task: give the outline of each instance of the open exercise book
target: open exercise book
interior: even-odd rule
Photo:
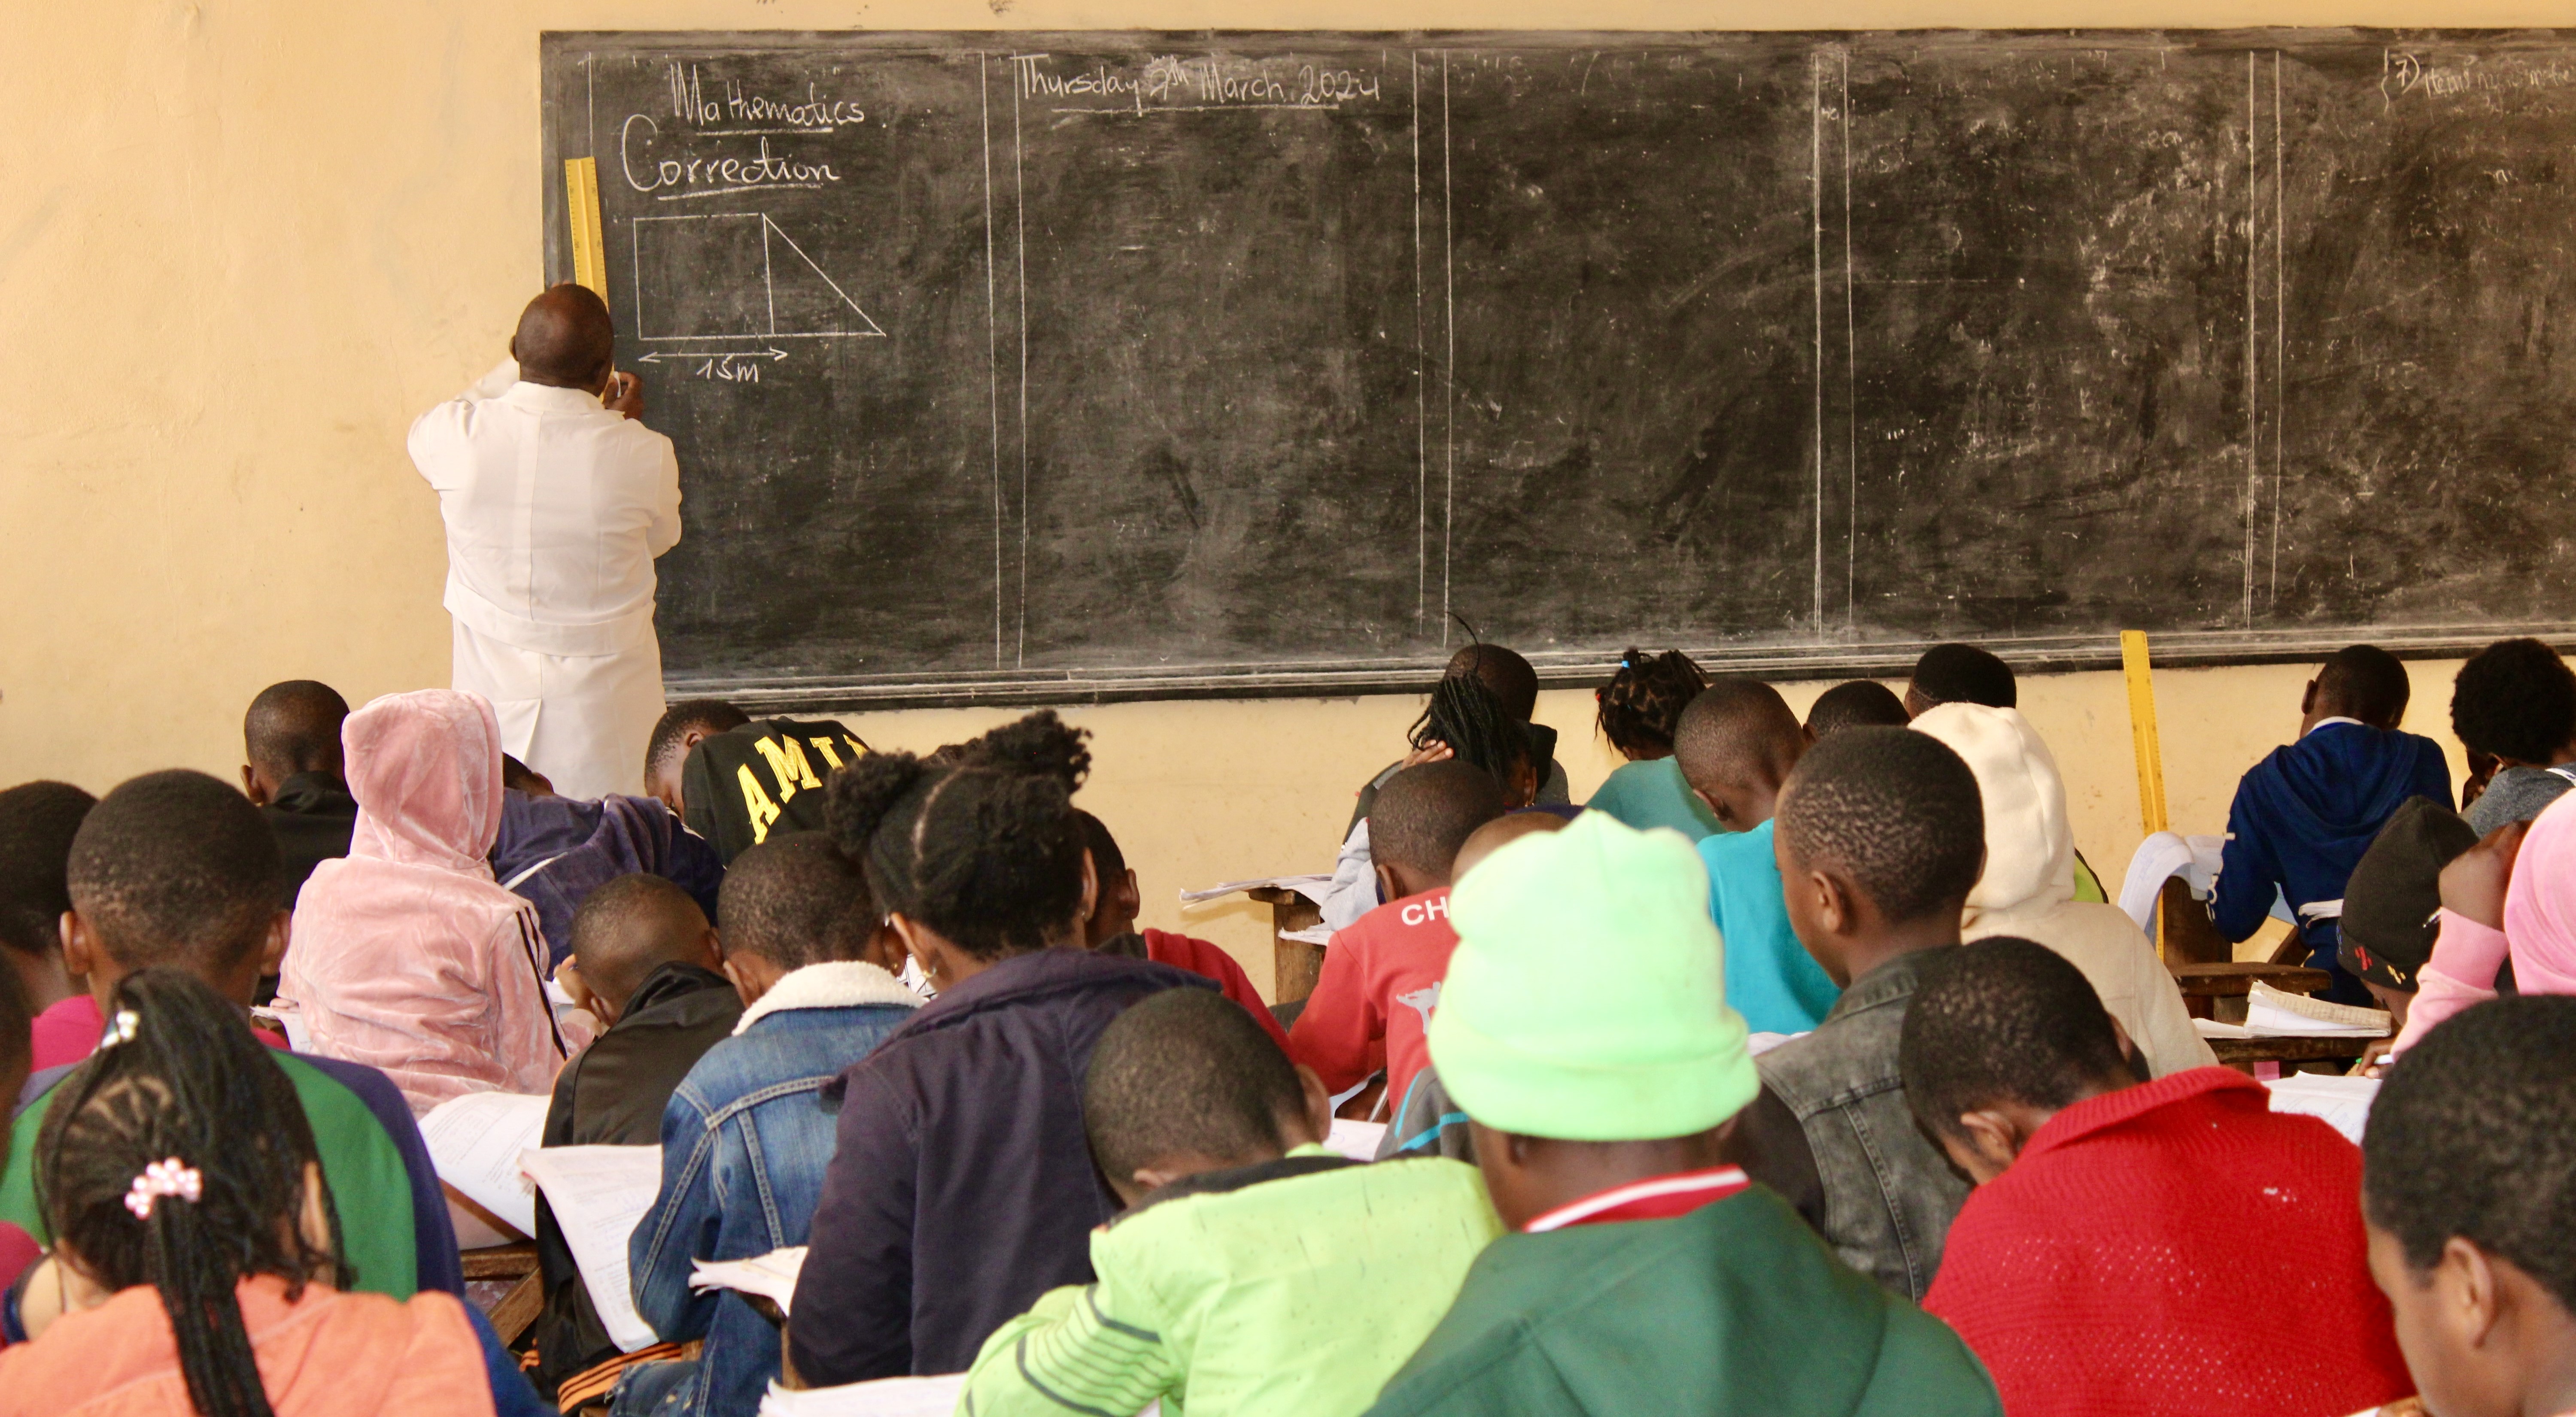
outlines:
[[[939,1376],[892,1378],[828,1388],[792,1391],[773,1383],[759,1408],[759,1417],[947,1417],[956,1410],[964,1381],[963,1373]],[[1151,1403],[1136,1417],[1160,1417],[1160,1404]]]
[[[527,1237],[535,1233],[535,1189],[520,1165],[521,1154],[538,1147],[550,1101],[547,1096],[486,1092],[465,1094],[438,1105],[420,1119],[421,1132],[439,1179]]]
[[[643,1322],[633,1306],[628,1266],[629,1240],[636,1225],[659,1196],[662,1150],[657,1146],[588,1145],[537,1149],[521,1153],[521,1166],[544,1193],[608,1336],[626,1353],[655,1343],[656,1333]]]

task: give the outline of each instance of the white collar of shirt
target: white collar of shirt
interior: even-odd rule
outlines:
[[[2359,720],[2345,716],[2333,716],[2318,721],[2307,731],[2311,733],[2335,725],[2369,726]]]
[[[604,409],[598,397],[579,389],[543,385],[521,380],[513,384],[502,397],[518,405],[544,410],[598,412]]]

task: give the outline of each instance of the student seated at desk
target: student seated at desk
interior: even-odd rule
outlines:
[[[569,954],[574,915],[591,892],[621,877],[645,872],[680,886],[705,915],[715,913],[724,867],[713,845],[688,830],[665,805],[649,797],[613,795],[589,801],[555,795],[546,780],[506,757],[501,823],[489,859],[495,880],[536,907],[540,932],[549,947],[548,969],[554,969]]]
[[[1533,722],[1538,686],[1536,672],[1523,656],[1502,646],[1478,643],[1460,648],[1444,669],[1443,679],[1474,678],[1493,695],[1505,714],[1520,726],[1529,743],[1535,774],[1532,800],[1541,805],[1562,806],[1572,803],[1564,766],[1555,760],[1556,729]],[[1438,761],[1439,752],[1424,753],[1424,720],[1417,720],[1411,739],[1412,752],[1378,772],[1359,792],[1346,832],[1366,818],[1375,794],[1399,771],[1423,761]]]
[[[1627,761],[1614,769],[1586,803],[1587,810],[1604,811],[1634,828],[1671,827],[1696,841],[1724,829],[1683,776],[1676,756],[1675,737],[1682,711],[1707,685],[1707,676],[1679,649],[1650,657],[1633,648],[1627,651],[1609,684],[1596,691],[1598,729]]]
[[[1954,1334],[1838,1262],[1780,1199],[1725,1161],[1723,1138],[1759,1088],[1743,1022],[1725,1003],[1720,943],[1705,901],[1705,877],[1686,842],[1589,812],[1562,831],[1525,837],[1499,850],[1459,883],[1454,906],[1461,939],[1430,1037],[1434,1061],[1472,1121],[1478,1164],[1507,1233],[1479,1255],[1453,1305],[1370,1410],[1377,1417],[1511,1412],[1516,1417],[1622,1417],[1642,1413],[1763,1413],[1767,1417],[1993,1417],[1994,1389]],[[1568,960],[1616,960],[1616,967],[1569,968]]]
[[[2456,676],[2450,713],[2454,731],[2469,752],[2494,757],[2500,768],[2462,815],[2479,836],[2514,821],[2528,821],[2576,783],[2576,676],[2553,649],[2538,640],[2523,638],[2497,641],[2469,658]]]
[[[99,1034],[96,1006],[85,990],[77,990],[63,960],[61,919],[71,909],[66,867],[76,833],[97,799],[69,783],[35,781],[0,791],[0,957],[5,957],[23,1003],[36,1012],[31,1029],[33,1066],[42,1069],[76,1061],[94,1048]]]
[[[838,1107],[837,1131],[787,1329],[793,1371],[814,1386],[964,1370],[993,1329],[1055,1286],[1089,1282],[1088,1233],[1115,1210],[1083,1139],[1079,1083],[1101,1029],[1134,1001],[1169,988],[1215,988],[1186,970],[1079,949],[1098,887],[1070,797],[1090,768],[1084,734],[1041,710],[933,763],[906,753],[868,755],[829,779],[833,839],[866,868],[871,895],[939,995],[824,1090],[824,1105]]]
[[[1943,643],[1926,650],[1912,670],[1902,703],[1911,718],[1943,704],[1963,702],[1994,708],[2017,708],[2017,682],[2009,666],[1992,653],[1965,643]]]
[[[65,935],[66,964],[87,979],[92,1044],[123,1036],[107,1034],[104,1006],[126,975],[154,966],[185,972],[230,1001],[232,1026],[271,1049],[300,1102],[346,1226],[347,1254],[357,1271],[354,1287],[406,1298],[420,1288],[465,1292],[457,1246],[443,1194],[411,1113],[391,1081],[370,1067],[285,1052],[286,1039],[248,1027],[246,1011],[262,973],[286,943],[288,913],[281,907],[283,866],[267,824],[238,790],[202,773],[168,770],[131,779],[107,795],[83,820],[66,867],[71,919]],[[77,1063],[35,1073],[0,1183],[0,1218],[43,1240],[48,1220],[34,1193],[35,1150],[44,1120]]]
[[[66,1080],[59,1105],[16,1126],[42,1135],[27,1162],[39,1167],[55,1252],[29,1281],[20,1313],[31,1341],[0,1351],[0,1391],[10,1412],[166,1417],[271,1412],[277,1417],[531,1417],[546,1412],[478,1312],[449,1293],[355,1293],[347,1281],[366,1207],[334,1169],[278,1056],[256,1045],[239,1024],[238,1006],[182,970],[162,967],[123,976],[106,997],[119,1036]]]
[[[719,732],[706,733],[690,743],[681,762],[676,791],[665,798],[694,834],[713,844],[724,862],[777,834],[823,830],[828,826],[823,781],[869,749],[837,721],[772,718],[746,721]],[[688,743],[690,731],[683,725],[676,737]]]
[[[1311,1070],[1296,1067],[1242,1012],[1199,990],[1175,990],[1139,1001],[1103,1031],[1084,1082],[1084,1123],[1095,1159],[1128,1209],[1090,1236],[1094,1284],[1054,1289],[987,1339],[970,1371],[961,1408],[984,1417],[1052,1417],[1138,1410],[1157,1399],[1199,1417],[1349,1417],[1363,1411],[1441,1318],[1475,1257],[1500,1230],[1474,1169],[1439,1157],[1363,1166],[1328,1152],[1329,1098]]]
[[[1448,917],[1451,870],[1459,850],[1473,832],[1503,814],[1503,796],[1490,774],[1464,760],[1422,764],[1399,773],[1375,799],[1371,820],[1376,849],[1375,869],[1386,903],[1335,934],[1328,945],[1316,986],[1289,1034],[1290,1057],[1319,1074],[1332,1094],[1354,1088],[1382,1065],[1387,1071],[1387,1096],[1399,1114],[1416,1075],[1426,1065],[1425,1028],[1439,1002],[1442,979],[1457,938]]]
[[[503,770],[498,721],[490,704],[474,694],[428,690],[380,697],[350,716],[345,729],[351,782],[362,805],[348,858],[317,866],[296,907],[296,934],[278,986],[282,1005],[296,1009],[313,1052],[376,1066],[394,1079],[417,1114],[468,1091],[547,1094],[568,1049],[545,993],[547,951],[532,905],[498,885],[487,862],[502,816]]]
[[[1904,729],[1856,727],[1819,743],[1802,758],[1780,794],[1774,843],[1790,919],[1800,942],[1844,991],[1815,1031],[1756,1058],[1763,1089],[1728,1137],[1729,1157],[1791,1204],[1846,1262],[1898,1295],[1919,1300],[1938,1272],[1943,1235],[1968,1188],[1912,1122],[1898,1066],[1898,1042],[1908,1003],[1930,965],[1960,942],[1960,917],[1984,856],[1982,806],[1976,778],[1954,752],[1930,736]]]
[[[671,1094],[707,1050],[731,1034],[744,1006],[724,974],[715,932],[686,891],[659,876],[637,874],[614,879],[587,896],[570,927],[571,963],[560,975],[568,993],[606,1029],[556,1076],[540,1146],[657,1145]],[[538,1193],[535,1235],[547,1303],[534,1332],[539,1361],[531,1377],[542,1394],[605,1362],[624,1367],[624,1359],[602,1324],[548,1197]]]
[[[2264,923],[2277,895],[2287,900],[2310,967],[2333,971],[2336,999],[2362,1003],[2368,997],[2337,962],[2339,913],[2350,872],[2397,807],[2409,797],[2421,796],[2452,805],[2447,764],[2434,741],[2398,730],[2412,689],[2403,664],[2383,650],[2360,644],[2337,652],[2304,690],[2299,741],[2277,749],[2243,776],[2231,806],[2222,866],[2210,903],[2214,927],[2228,941],[2244,941]]]
[[[1978,1184],[1953,1223],[1925,1309],[1950,1323],[1985,1364],[2011,1417],[2238,1417],[2337,1417],[2411,1392],[2383,1298],[2370,1282],[2360,1212],[2361,1153],[2318,1118],[2274,1113],[2264,1086],[2231,1070],[2205,1066],[2139,1084],[2118,1027],[2081,971],[2046,946],[1998,936],[1944,954],[1919,986],[1903,1023],[1900,1064],[1914,1118]]]
[[[630,1238],[630,1271],[638,1313],[666,1343],[705,1340],[695,1360],[637,1364],[618,1378],[612,1411],[678,1417],[751,1412],[781,1368],[779,1327],[733,1290],[694,1291],[689,1282],[696,1260],[745,1260],[806,1242],[834,1145],[835,1119],[816,1102],[824,1086],[911,1017],[924,1001],[888,972],[902,944],[880,921],[859,868],[824,836],[805,834],[778,837],[737,857],[726,878],[721,903],[723,966],[744,1007],[729,1036],[711,1046],[672,1093],[662,1116],[663,1178],[659,1196]],[[568,1381],[560,1398],[586,1396]]]
[[[1875,680],[1854,680],[1830,688],[1813,701],[1804,728],[1806,740],[1811,744],[1848,728],[1867,726],[1905,727],[1913,716],[1907,712],[1903,699]]]
[[[1781,873],[1775,860],[1773,819],[1778,794],[1808,744],[1796,719],[1776,690],[1755,680],[1723,676],[1687,707],[1677,728],[1677,758],[1693,792],[1710,807],[1723,830],[1698,842],[1698,852],[1710,881],[1710,907],[1726,947],[1727,992],[1731,1004],[1756,1032],[1795,1034],[1812,1031],[1831,1009],[1840,989],[1800,944],[1787,917]]]
[[[245,714],[243,788],[276,834],[287,877],[287,908],[292,909],[305,882],[319,862],[347,855],[358,809],[345,780],[341,730],[350,710],[339,692],[317,681],[287,681],[269,686],[256,697]]]
[[[657,721],[647,744],[644,783],[645,794],[662,801],[674,816],[686,817],[683,776],[688,755],[704,739],[747,724],[750,716],[736,706],[719,699],[695,699],[670,703]]]
[[[1086,811],[1077,811],[1099,886],[1097,903],[1084,931],[1088,948],[1130,958],[1148,959],[1194,972],[1214,981],[1225,995],[1249,1011],[1280,1046],[1286,1047],[1286,1036],[1244,971],[1219,945],[1177,933],[1153,929],[1138,930],[1135,923],[1143,905],[1135,868],[1128,865],[1116,841],[1099,819]]]
[[[2496,996],[2503,969],[2510,962],[2514,989],[2525,995],[2576,994],[2576,795],[2553,802],[2533,823],[2500,827],[2443,869],[2438,882],[2441,903],[2432,955],[2418,977],[2420,988],[2388,1053],[2391,1063],[2404,1056],[2439,1024],[2469,1007]]]
[[[2372,1273],[2394,1306],[2396,1333],[2425,1410],[2441,1417],[2519,1417],[2576,1410],[2576,1162],[2576,998],[2503,999],[2473,1008],[2434,1030],[2381,1087],[2373,1103],[2364,1140],[2363,1203]]]
[[[1507,708],[1475,678],[1455,675],[1438,683],[1414,732],[1415,752],[1379,779],[1390,783],[1398,771],[1455,758],[1483,770],[1503,789],[1505,811],[1529,806],[1538,777],[1532,765],[1539,761],[1524,724],[1512,718]],[[1323,925],[1335,930],[1345,929],[1385,901],[1374,866],[1370,823],[1365,812],[1349,830],[1320,907]],[[1372,813],[1380,784],[1373,783],[1364,799]]]
[[[1913,720],[1913,730],[1936,738],[1957,753],[1977,778],[1983,810],[1986,860],[1966,904],[1963,939],[2008,935],[2034,940],[2060,953],[2081,970],[2157,1076],[2216,1064],[2215,1054],[2194,1028],[2173,976],[2137,924],[2116,905],[2076,900],[2073,891],[2073,850],[2065,793],[2052,753],[2016,710],[1953,702],[1928,710]]]

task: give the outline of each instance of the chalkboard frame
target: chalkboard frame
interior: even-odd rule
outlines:
[[[1174,31],[546,31],[540,37],[540,70],[587,48],[631,53],[754,54],[816,46],[891,52],[989,51],[997,54],[1129,44],[1144,47],[1277,43],[1308,37],[1337,44],[1469,50],[1904,44],[1926,48],[1993,43],[2071,50],[2240,50],[2323,44],[2414,46],[2474,44],[2489,50],[2563,47],[2576,41],[2576,29],[2401,29],[2274,26],[2217,30],[1559,31],[1415,30],[1309,32],[1226,29]],[[1445,655],[1283,661],[1255,666],[1186,663],[1090,670],[997,670],[954,673],[666,674],[670,696],[721,696],[751,708],[816,711],[1177,699],[1316,698],[1418,690],[1444,668]],[[2534,636],[2565,650],[2576,649],[2576,622],[2480,622],[2156,632],[2153,661],[2171,667],[2306,662],[2361,639],[2406,658],[2453,658],[2510,635]],[[1903,674],[1932,639],[1784,639],[1679,645],[1712,672],[1746,673],[1785,681]],[[2097,634],[1971,638],[2027,673],[2114,669],[2121,663],[2116,632]],[[544,90],[540,173],[543,260],[548,282],[571,278],[560,133],[552,91]],[[1547,687],[1590,686],[1607,678],[1618,660],[1597,650],[1526,652]]]

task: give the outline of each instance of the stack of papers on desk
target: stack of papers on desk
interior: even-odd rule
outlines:
[[[806,1246],[793,1246],[748,1259],[725,1261],[696,1261],[690,1281],[693,1290],[727,1289],[771,1299],[782,1313],[790,1313],[792,1297],[808,1250]]]
[[[656,1342],[656,1335],[634,1309],[628,1270],[629,1241],[636,1225],[659,1197],[662,1152],[660,1146],[583,1145],[523,1151],[519,1164],[544,1193],[582,1276],[605,1331],[623,1352],[632,1352]]]
[[[2326,1121],[2356,1145],[2361,1143],[2369,1111],[2381,1081],[2376,1078],[2315,1074],[2296,1074],[2263,1083],[2270,1092],[2273,1112],[2311,1115]]]
[[[2280,990],[2257,980],[2249,989],[2246,1025],[2253,1037],[2300,1036],[2384,1037],[2391,1033],[2392,1016],[2385,1011],[2333,1003]]]

